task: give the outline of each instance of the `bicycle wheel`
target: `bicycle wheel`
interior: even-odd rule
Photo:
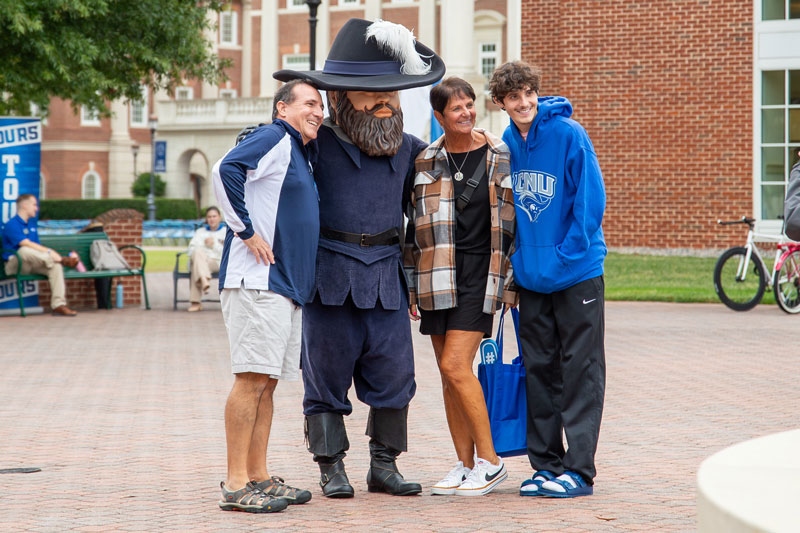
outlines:
[[[792,314],[800,313],[800,251],[793,251],[782,256],[783,263],[780,270],[775,275],[775,282],[773,287],[775,298],[780,308],[787,313]]]
[[[743,266],[747,250],[743,247],[735,247],[725,251],[717,261],[714,271],[714,286],[719,299],[729,308],[736,311],[747,311],[756,306],[762,299],[767,285],[765,277],[763,264],[755,254],[751,254],[749,263],[745,273]]]

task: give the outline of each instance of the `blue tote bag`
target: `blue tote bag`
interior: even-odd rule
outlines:
[[[527,453],[526,435],[527,425],[527,410],[524,366],[522,362],[522,352],[519,337],[519,314],[517,309],[512,308],[511,312],[515,327],[519,355],[508,364],[503,362],[503,321],[505,313],[501,316],[496,341],[486,340],[481,344],[481,362],[478,366],[478,378],[481,384],[487,407],[493,441],[496,454],[502,457],[523,455]]]

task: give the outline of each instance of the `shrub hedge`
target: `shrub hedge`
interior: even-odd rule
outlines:
[[[112,209],[123,208],[133,209],[140,212],[147,218],[147,203],[145,198],[132,198],[114,199],[44,199],[39,201],[40,208],[39,218],[45,220],[57,220],[93,218]],[[200,218],[194,199],[155,198],[156,219],[177,219],[190,220]]]

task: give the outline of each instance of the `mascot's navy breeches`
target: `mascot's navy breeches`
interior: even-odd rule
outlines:
[[[354,384],[358,399],[371,407],[399,409],[406,407],[415,394],[414,362],[407,300],[395,311],[384,310],[378,302],[373,309],[358,309],[349,296],[342,306],[323,305],[318,297],[304,306],[303,319],[302,373],[305,390],[304,414],[308,416],[328,412],[350,415],[352,406],[347,396],[350,385]]]

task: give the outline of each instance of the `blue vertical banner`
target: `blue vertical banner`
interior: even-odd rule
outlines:
[[[155,172],[166,172],[166,159],[167,141],[155,141],[155,153],[154,168]]]
[[[7,221],[16,215],[16,198],[22,194],[32,194],[39,198],[42,127],[40,119],[12,117],[0,117],[0,191],[2,195],[0,209],[0,232]],[[19,308],[16,283],[12,280],[0,282],[0,314],[15,314],[19,312]],[[26,308],[38,308],[38,282],[24,282],[23,286],[24,304]]]

